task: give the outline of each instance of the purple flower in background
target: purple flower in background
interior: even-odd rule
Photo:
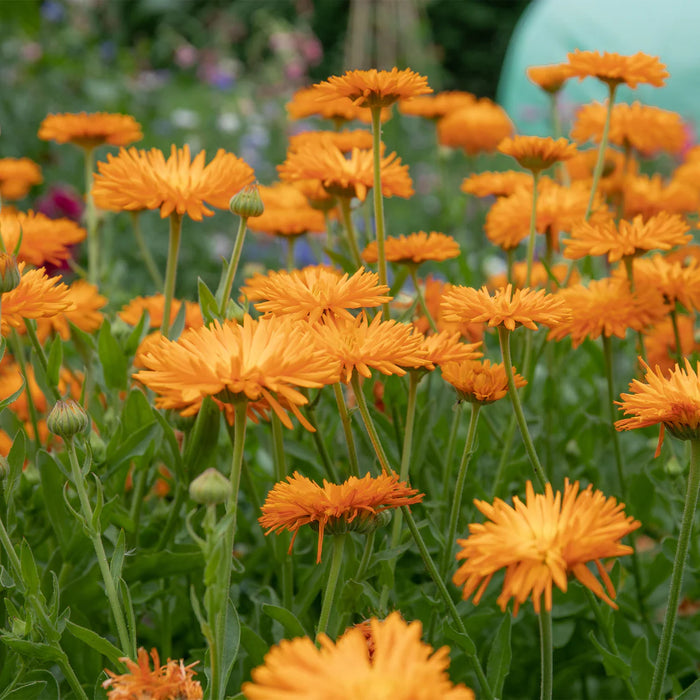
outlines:
[[[48,192],[38,199],[35,204],[36,210],[52,219],[61,218],[67,218],[79,222],[82,216],[84,208],[84,203],[80,194],[73,188],[67,185],[54,185],[49,188]]]
[[[44,19],[49,22],[56,23],[62,21],[65,15],[65,10],[62,4],[53,0],[48,0],[41,4],[41,14]]]

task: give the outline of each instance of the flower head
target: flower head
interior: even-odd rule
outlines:
[[[636,88],[639,83],[650,84],[656,87],[662,87],[668,75],[665,65],[660,62],[658,58],[641,52],[630,56],[625,56],[615,53],[592,51],[582,51],[577,49],[567,55],[568,61],[568,67],[573,77],[578,77],[580,81],[586,77],[595,77],[607,84],[612,88],[624,82],[631,88]]]
[[[438,139],[440,144],[454,148],[461,148],[469,155],[474,155],[478,153],[495,151],[499,143],[513,132],[513,124],[503,108],[486,98],[482,98],[470,105],[454,110],[438,121]]]
[[[512,138],[505,138],[498,146],[498,151],[512,157],[524,168],[536,173],[548,168],[558,162],[565,161],[577,154],[577,146],[563,138],[555,139],[549,137],[527,136],[517,135]]]
[[[624,217],[629,219],[640,215],[647,219],[660,213],[673,214],[682,214],[696,211],[700,206],[700,192],[695,184],[676,179],[666,180],[656,173],[650,176],[642,175],[629,175],[620,182],[620,190],[624,198]]]
[[[403,114],[422,117],[428,119],[439,119],[443,117],[447,114],[461,107],[471,105],[476,101],[476,97],[472,93],[460,91],[444,91],[431,95],[426,95],[403,100],[399,102],[399,111]]]
[[[519,188],[532,188],[532,178],[531,174],[524,172],[509,170],[507,171],[474,173],[463,180],[460,187],[461,191],[479,197],[495,196],[500,197],[511,195]]]
[[[441,365],[442,378],[455,388],[460,399],[471,403],[486,404],[494,402],[506,396],[508,389],[508,384],[504,364],[492,364],[488,359],[481,362],[473,360],[466,360],[458,362],[449,362]],[[521,375],[517,374],[514,367],[513,372],[516,389],[524,386],[528,383]]]
[[[425,337],[423,341],[422,346],[425,356],[423,368],[432,371],[437,365],[442,367],[447,363],[457,363],[471,361],[483,355],[478,349],[482,341],[474,343],[462,343],[459,331],[444,330]]]
[[[290,547],[291,551],[297,532],[303,525],[312,524],[318,532],[317,563],[321,561],[323,533],[340,534],[350,531],[369,532],[376,527],[378,514],[385,510],[420,502],[424,496],[404,482],[400,482],[397,474],[383,473],[376,477],[367,474],[361,478],[351,476],[341,484],[333,484],[325,480],[322,487],[296,472],[291,477],[287,477],[286,481],[278,482],[269,493],[262,507],[262,515],[259,519],[261,526],[266,529],[266,534],[287,530],[294,533]]]
[[[422,231],[404,236],[394,237],[388,236],[385,240],[385,256],[387,261],[398,263],[417,264],[426,261],[441,261],[459,256],[460,248],[456,240],[451,236],[436,232],[427,233]],[[369,263],[375,263],[378,258],[377,245],[376,241],[371,241],[362,253],[362,259]]]
[[[277,182],[270,186],[259,186],[259,193],[264,205],[264,210],[261,215],[249,217],[247,221],[248,228],[253,231],[279,236],[296,236],[311,232],[323,232],[326,228],[326,223],[322,212],[311,207],[306,197],[300,188],[288,183]]]
[[[548,64],[550,65],[532,66],[527,69],[527,77],[536,85],[549,94],[555,94],[559,92],[567,80],[572,77],[571,73],[567,64]]]
[[[589,487],[579,492],[579,482],[572,484],[566,478],[564,492],[554,492],[550,484],[546,484],[545,494],[535,494],[531,482],[527,482],[525,504],[515,495],[512,506],[499,499],[492,504],[475,499],[475,506],[488,518],[486,523],[469,525],[470,537],[457,541],[462,548],[456,559],[463,562],[453,577],[453,583],[464,587],[463,596],[467,600],[475,591],[474,604],[478,603],[493,575],[502,568],[506,569],[502,591],[497,602],[504,611],[510,599],[515,598],[514,613],[531,595],[535,611],[539,613],[543,593],[545,609],[551,612],[553,583],[565,593],[568,586],[568,575],[573,574],[581,583],[614,608],[615,589],[600,559],[631,554],[633,549],[619,541],[642,524],[623,513],[624,505]],[[587,566],[588,562],[595,562],[597,570],[605,585],[605,589]]]
[[[492,297],[485,286],[479,290],[461,286],[454,287],[444,295],[441,305],[443,316],[448,321],[487,322],[489,326],[502,326],[512,331],[521,325],[536,331],[538,322],[550,327],[570,317],[570,311],[564,300],[554,295],[546,294],[544,290],[515,289],[509,284],[504,288],[498,289]]]
[[[312,116],[318,116],[340,124],[354,120],[359,120],[366,123],[371,123],[371,113],[342,96],[331,99],[326,98],[320,99],[317,87],[306,87],[296,91],[286,107],[290,119],[300,119]],[[381,121],[383,122],[390,118],[391,112],[390,108],[382,108],[381,113]]]
[[[344,153],[352,151],[353,148],[366,149],[371,149],[373,144],[373,140],[371,132],[365,129],[358,129],[354,130],[332,131],[305,131],[290,137],[289,146],[290,151],[298,150],[303,147],[310,144],[314,146],[327,142],[331,143],[337,147]]]
[[[28,158],[0,158],[0,197],[4,202],[20,199],[28,193],[33,185],[42,183],[41,169],[35,162]]]
[[[131,115],[107,113],[80,113],[49,114],[41,123],[38,134],[39,139],[65,143],[70,142],[85,148],[91,148],[104,144],[119,146],[124,146],[139,140],[143,137],[140,125]]]
[[[149,328],[160,328],[163,320],[165,297],[160,293],[146,297],[140,296],[133,299],[118,312],[119,318],[128,324],[134,326],[138,324],[144,312],[148,312]],[[203,326],[204,322],[199,305],[194,302],[184,301],[173,299],[171,306],[169,324],[173,323],[180,312],[181,306],[185,303],[185,315],[184,328],[197,328]]]

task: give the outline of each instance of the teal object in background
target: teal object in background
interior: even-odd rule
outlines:
[[[535,0],[524,12],[515,29],[504,61],[496,97],[514,122],[519,133],[545,135],[551,134],[548,96],[526,77],[527,67],[565,62],[568,53],[576,49],[614,52],[629,56],[640,51],[658,57],[671,75],[662,89],[643,84],[633,90],[623,85],[617,90],[616,103],[637,101],[679,112],[689,125],[689,142],[695,142],[700,129],[700,3],[694,0],[590,0],[583,2],[568,0]],[[608,87],[595,79],[569,79],[558,96],[564,131],[566,135],[576,110],[582,104],[592,101],[605,101]]]

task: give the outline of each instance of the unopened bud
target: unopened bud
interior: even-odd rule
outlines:
[[[85,433],[89,427],[90,421],[88,414],[82,406],[71,398],[64,400],[59,400],[54,406],[47,419],[47,427],[53,433],[65,439],[70,438],[79,433]]]
[[[230,201],[229,207],[232,213],[236,214],[246,219],[250,217],[256,217],[262,215],[264,211],[264,205],[260,195],[257,183],[245,187],[232,197]]]
[[[208,468],[201,474],[191,482],[189,489],[190,497],[196,502],[205,505],[214,505],[226,502],[232,493],[232,486],[229,480],[224,476],[215,468]]]
[[[5,252],[0,252],[0,293],[4,294],[16,288],[19,284],[21,278],[21,274],[19,270],[15,256],[9,254]]]

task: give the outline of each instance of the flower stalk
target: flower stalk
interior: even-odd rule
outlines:
[[[178,261],[180,244],[182,223],[182,216],[174,211],[170,216],[169,242],[164,289],[164,301],[163,318],[161,328],[161,333],[165,338],[169,337],[171,308],[174,296]]]
[[[373,198],[378,256],[378,272],[380,285],[387,285],[387,268],[385,250],[385,225],[381,175],[381,104],[371,106],[372,124],[373,148]],[[390,318],[389,303],[385,302],[383,306],[383,314],[386,319]]]
[[[347,534],[333,534],[333,549],[328,579],[324,593],[321,612],[317,629],[316,637],[326,632],[333,602],[342,564],[344,547]]]

